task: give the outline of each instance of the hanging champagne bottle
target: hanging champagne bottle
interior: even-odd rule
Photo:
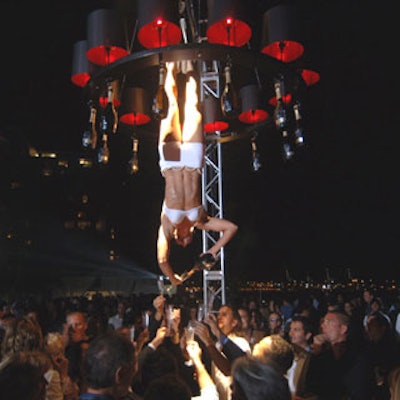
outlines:
[[[89,147],[94,150],[96,148],[97,144],[97,138],[96,117],[97,111],[92,101],[89,102],[90,110],[89,119],[88,124],[86,128],[83,133],[82,139],[82,143],[83,147],[87,148]]]
[[[251,139],[252,159],[252,168],[254,172],[256,172],[260,170],[262,166],[260,159],[260,155],[258,151],[256,140],[257,133]]]
[[[283,129],[281,133],[282,141],[282,153],[284,161],[289,161],[294,155],[294,151],[292,145],[290,141],[290,137],[288,131],[289,130]]]
[[[237,93],[232,83],[231,76],[231,68],[229,64],[227,64],[224,69],[225,81],[225,85],[223,91],[221,95],[221,109],[223,114],[226,118],[231,119],[237,117],[239,113],[239,102]]]
[[[118,114],[115,105],[114,96],[114,92],[112,82],[108,82],[107,87],[107,102],[106,106],[104,110],[104,116],[105,120],[104,121],[106,125],[104,130],[109,134],[114,134],[117,132],[118,124]]]
[[[98,151],[97,156],[98,163],[103,164],[108,164],[109,160],[109,154],[108,137],[106,133],[103,133],[102,138],[102,144]]]
[[[155,96],[153,100],[152,108],[152,112],[155,119],[160,120],[166,118],[168,113],[169,105],[169,101],[165,90],[166,68],[165,63],[160,63],[159,70],[159,84]]]
[[[276,79],[274,85],[275,94],[276,100],[276,106],[274,112],[274,119],[277,130],[280,132],[284,129],[286,129],[287,123],[287,116],[285,104],[283,100],[283,79]]]
[[[304,144],[304,136],[303,127],[301,121],[302,118],[300,112],[300,106],[299,102],[296,102],[293,106],[295,121],[295,128],[294,132],[295,140],[295,144],[299,147],[303,146]]]

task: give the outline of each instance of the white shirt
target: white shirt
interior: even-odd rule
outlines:
[[[116,315],[110,317],[108,320],[108,324],[113,326],[115,330],[120,328],[122,327],[123,319],[118,314],[114,314]]]
[[[219,400],[231,400],[231,392],[232,376],[227,376],[223,374],[213,362],[211,365],[211,375],[216,385],[219,396]],[[227,337],[234,342],[244,353],[251,355],[251,348],[249,342],[245,339],[246,338],[231,334]],[[222,346],[218,341],[216,346],[221,352]]]

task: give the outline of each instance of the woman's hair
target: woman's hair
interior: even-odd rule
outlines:
[[[2,354],[2,358],[6,357],[6,356],[24,351],[43,350],[43,336],[41,327],[37,322],[30,318],[22,317],[14,318],[8,323],[1,346]]]
[[[43,374],[43,366],[38,360],[36,352],[23,352],[11,354],[0,363],[0,400],[11,399],[25,400],[40,399],[45,398],[45,382]]]
[[[44,339],[44,347],[46,352],[51,355],[55,355],[59,353],[65,354],[65,344],[62,335],[58,332],[48,332]]]

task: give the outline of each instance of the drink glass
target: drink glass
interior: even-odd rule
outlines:
[[[184,329],[184,330],[186,345],[191,342],[194,341],[194,326],[193,326],[190,321],[187,326]],[[190,359],[184,362],[186,366],[191,366],[193,365],[193,361]]]

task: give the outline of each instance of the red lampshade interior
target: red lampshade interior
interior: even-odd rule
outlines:
[[[98,101],[100,106],[103,108],[105,108],[107,105],[108,101],[108,97],[106,96],[100,96]],[[118,108],[120,105],[120,100],[116,98],[114,98],[113,103],[114,103],[114,107]]]
[[[220,44],[239,47],[245,45],[250,39],[252,34],[251,29],[248,24],[240,20],[229,17],[227,17],[215,23],[208,27],[207,32],[208,43]]]
[[[139,30],[138,35],[138,39],[142,46],[149,49],[154,48],[164,47],[165,46],[179,44],[182,38],[182,34],[180,28],[175,24],[161,18],[157,18],[156,20],[149,23],[145,25]]]
[[[301,57],[304,51],[304,46],[300,43],[295,41],[283,40],[285,41],[273,42],[266,46],[262,49],[262,53],[266,54],[282,62],[286,63],[291,62]]]
[[[315,71],[307,69],[302,69],[300,72],[302,78],[308,87],[309,86],[316,84],[320,79],[320,74]]]
[[[282,99],[285,104],[289,104],[292,100],[292,95],[289,93],[282,96]],[[277,103],[276,97],[274,96],[269,99],[268,103],[274,107],[276,107]]]
[[[126,49],[116,46],[109,46],[102,45],[88,49],[87,53],[86,53],[88,60],[97,65],[106,66],[114,62],[119,59],[128,55],[128,51]]]
[[[252,124],[259,123],[266,120],[267,119],[269,115],[268,114],[265,110],[259,109],[255,109],[257,110],[249,110],[241,113],[238,118],[242,123],[248,124]]]
[[[204,132],[208,133],[212,133],[220,131],[224,131],[228,128],[229,124],[227,122],[223,121],[212,121],[214,122],[210,122],[203,125],[203,128]]]
[[[125,123],[125,124],[134,126],[135,125],[141,125],[145,124],[149,122],[151,118],[147,115],[146,114],[138,113],[136,114],[132,112],[133,113],[128,113],[121,115],[120,120],[120,122]]]
[[[90,79],[91,78],[89,73],[85,72],[83,73],[78,73],[71,76],[71,79],[72,83],[79,87],[85,87],[86,85]]]

